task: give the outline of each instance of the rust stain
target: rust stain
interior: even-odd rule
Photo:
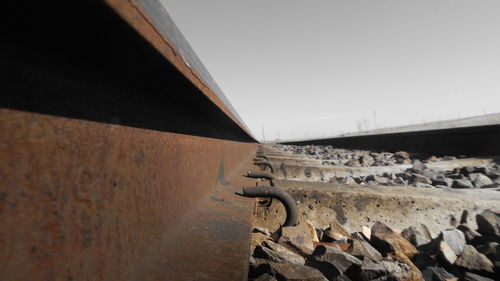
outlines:
[[[254,180],[241,176],[251,167],[256,145],[111,125],[4,109],[0,109],[0,227],[0,280],[195,280],[245,280],[248,261],[248,248],[253,201],[236,195],[237,187],[253,184]],[[223,168],[223,182],[215,181],[221,174]]]

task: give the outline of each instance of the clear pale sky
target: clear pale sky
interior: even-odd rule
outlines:
[[[262,139],[261,125],[263,126],[266,140],[276,139],[279,133],[281,139],[319,137],[358,130],[359,123],[365,123],[370,128],[403,125],[500,112],[500,0],[412,0],[343,1],[323,0],[160,0],[213,77],[256,138]]]

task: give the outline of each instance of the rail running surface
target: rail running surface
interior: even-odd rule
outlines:
[[[236,195],[242,186],[255,184],[255,180],[243,176],[252,165],[257,143],[213,82],[196,59],[158,1],[91,0],[87,1],[35,1],[22,4],[11,0],[4,7],[5,15],[1,18],[2,42],[0,52],[0,280],[247,280],[250,219],[253,209],[252,200]]]

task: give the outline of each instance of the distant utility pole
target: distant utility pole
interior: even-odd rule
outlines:
[[[363,122],[365,127],[365,131],[368,131],[369,129],[369,124],[368,119],[364,118],[366,119],[363,119]]]
[[[280,141],[280,134],[278,128],[277,131],[278,141]]]
[[[265,142],[265,140],[264,127],[265,126],[261,125],[262,137],[263,141]]]
[[[377,114],[375,109],[373,113],[374,117],[374,129],[377,129],[378,128],[377,121]]]

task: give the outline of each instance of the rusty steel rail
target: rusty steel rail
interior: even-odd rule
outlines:
[[[22,4],[11,1],[4,7],[7,15],[1,18],[2,43],[0,47],[0,235],[0,280],[246,280],[247,276],[253,200],[236,195],[243,186],[254,185],[256,180],[241,176],[251,168],[257,147],[256,142],[180,34],[159,1],[114,0],[56,1]]]

